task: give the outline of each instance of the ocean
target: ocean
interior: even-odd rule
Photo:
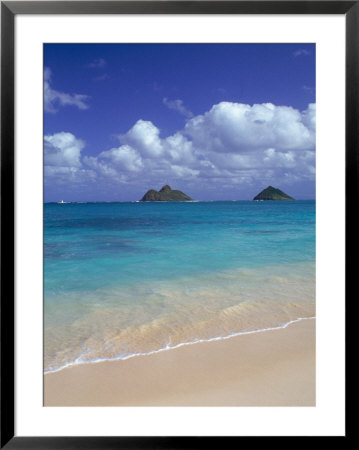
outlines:
[[[49,372],[59,370],[69,365],[111,359],[124,359],[135,355],[151,353],[203,340],[227,338],[233,335],[286,326],[289,322],[315,316],[315,201],[226,201],[220,202],[86,203],[44,203],[44,371]]]

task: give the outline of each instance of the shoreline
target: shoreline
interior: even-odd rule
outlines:
[[[144,354],[138,354],[122,359],[105,360],[74,364],[55,371],[44,373],[44,406],[315,406],[315,318],[299,318],[278,327],[239,333],[227,336],[180,344],[174,347],[165,348]]]
[[[224,340],[239,336],[283,329],[294,323],[304,320],[311,320],[317,317],[313,316],[311,317],[302,317],[290,320],[280,325],[261,329],[257,329],[245,331],[235,332],[231,334],[223,336],[219,336],[206,339],[199,339],[192,341],[184,342],[171,346],[162,347],[156,350],[140,353],[136,353],[121,357],[107,358],[85,361],[75,361],[66,365],[52,370],[44,371],[44,375],[53,373],[57,373],[68,368],[75,366],[91,364],[95,364],[113,361],[124,361],[133,358],[147,356],[179,348],[185,346],[208,342]]]

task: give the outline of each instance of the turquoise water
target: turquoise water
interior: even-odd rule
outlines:
[[[124,358],[190,342],[281,325],[295,319],[315,315],[315,201],[261,202],[233,202],[148,203],[78,203],[60,204],[50,203],[44,205],[44,294],[45,316],[45,370],[56,370],[69,364],[113,358]]]

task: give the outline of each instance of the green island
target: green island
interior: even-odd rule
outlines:
[[[256,201],[263,200],[296,200],[279,189],[275,188],[271,186],[269,186],[263,190],[252,199]]]
[[[169,185],[164,185],[159,192],[153,189],[149,190],[142,198],[140,201],[145,202],[157,201],[164,202],[172,202],[193,201],[190,197],[179,190],[172,190]]]

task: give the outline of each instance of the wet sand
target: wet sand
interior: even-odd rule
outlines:
[[[191,344],[149,355],[135,357],[125,360],[109,361],[71,366],[54,373],[49,373],[44,376],[44,406],[315,406],[315,319],[309,319],[293,323],[284,328],[237,336],[221,340]]]

